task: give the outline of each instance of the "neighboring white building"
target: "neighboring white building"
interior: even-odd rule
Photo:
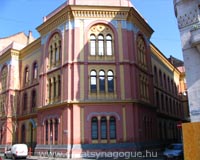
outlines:
[[[182,48],[184,61],[186,71],[186,75],[188,90],[189,102],[191,121],[194,122],[200,122],[200,0],[174,0],[174,4],[175,14],[177,18],[178,26],[180,33],[181,40],[182,44]]]

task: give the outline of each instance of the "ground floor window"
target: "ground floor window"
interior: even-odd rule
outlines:
[[[92,140],[101,140],[116,139],[117,134],[116,133],[116,118],[114,116],[108,117],[103,116],[101,117],[92,117],[91,122],[91,136]]]
[[[45,124],[44,129],[45,127],[45,137],[44,135],[45,139],[45,143],[48,144],[57,144],[58,142],[57,143],[58,139],[58,129],[59,131],[58,127],[59,123],[58,119],[50,119],[46,120],[44,124]]]

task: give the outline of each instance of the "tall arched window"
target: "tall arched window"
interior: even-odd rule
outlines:
[[[49,79],[48,88],[49,94],[48,92],[49,96],[49,103],[51,101],[52,97],[52,83],[51,79]]]
[[[90,55],[96,55],[96,39],[95,35],[90,35]]]
[[[58,140],[58,119],[55,119],[55,134],[54,132],[55,138],[56,143]]]
[[[56,96],[56,79],[57,78],[53,77],[53,91],[54,99]]]
[[[46,120],[45,123],[45,136],[46,144],[48,144],[48,120]]]
[[[163,79],[161,70],[159,70],[159,78],[160,86],[163,87]]]
[[[104,39],[103,35],[99,35],[98,38],[98,50],[99,48],[98,53],[101,57],[102,56],[104,55]]]
[[[62,48],[61,43],[61,38],[59,34],[57,33],[55,33],[51,38],[49,42],[49,67],[47,68],[51,69],[58,66],[59,64],[60,66],[61,56],[61,52]]]
[[[97,75],[96,71],[92,70],[94,71],[91,71],[90,76],[90,88],[91,92],[96,92],[97,90]]]
[[[109,122],[110,126],[109,129],[110,127],[110,139],[116,139],[116,121],[115,117],[110,117],[110,124]]]
[[[91,126],[91,136],[93,140],[98,139],[98,121],[97,117],[93,117],[92,119]]]
[[[107,121],[106,117],[102,117],[101,120],[101,139],[107,139]]]
[[[108,71],[107,76],[108,90],[108,92],[114,92],[114,76],[113,71],[109,70],[111,71]]]
[[[5,67],[3,67],[1,74],[1,83],[2,91],[4,91],[7,87],[7,80],[8,70],[6,65]]]
[[[25,83],[28,83],[29,81],[29,68],[27,66],[25,69],[24,77]]]
[[[62,95],[61,94],[61,79],[59,74],[58,79],[58,96]]]
[[[112,39],[111,35],[107,35],[106,38],[106,54],[109,56],[113,55],[112,54]]]
[[[111,59],[115,57],[112,57],[113,53],[114,55],[114,44],[113,46],[114,38],[114,34],[112,30],[108,25],[102,24],[96,24],[90,28],[89,35],[89,42],[90,42],[89,46],[90,56],[93,56],[89,58],[94,59],[94,56],[96,57],[95,59],[97,60],[103,56],[105,58]]]
[[[33,90],[32,93],[31,98],[32,96],[32,110],[34,110],[36,106],[36,90]]]
[[[27,104],[28,100],[28,96],[27,93],[24,93],[23,96],[23,111],[26,111],[28,107],[27,108],[28,102]]]
[[[26,143],[26,128],[24,123],[21,128],[21,143]]]
[[[158,67],[154,66],[154,76],[155,84],[159,83],[158,82],[158,77],[157,68]]]
[[[37,79],[38,75],[38,65],[36,61],[33,65],[33,79]]]
[[[148,65],[146,63],[146,57],[147,59],[146,54],[146,47],[144,39],[142,36],[143,35],[139,35],[137,39],[137,52],[139,65],[144,66]]]
[[[102,69],[99,73],[99,88],[100,92],[105,92],[105,73]]]

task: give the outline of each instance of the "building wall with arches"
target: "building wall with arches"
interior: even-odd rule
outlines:
[[[154,103],[154,83],[152,65],[152,57],[150,37],[153,32],[152,29],[133,7],[91,6],[71,6],[65,3],[60,9],[55,11],[57,14],[51,14],[37,29],[40,34],[39,38],[19,51],[19,72],[20,86],[17,103],[16,130],[16,137],[12,140],[13,142],[26,143],[33,148],[35,152],[44,151],[51,149],[64,152],[70,155],[75,154],[79,154],[83,151],[90,150],[101,150],[102,148],[115,150],[138,149],[135,144],[141,147],[145,147],[144,143],[147,145],[158,145],[159,137],[158,126],[157,107]],[[120,147],[123,143],[123,149]],[[133,18],[137,15],[137,19]]]

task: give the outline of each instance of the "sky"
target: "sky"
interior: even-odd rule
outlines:
[[[132,3],[137,10],[143,17],[148,23],[154,31],[154,32],[150,40],[167,58],[171,55],[182,60],[183,59],[181,46],[180,35],[178,30],[176,18],[174,14],[173,0],[131,0]],[[11,35],[15,34],[19,32],[25,32],[27,35],[30,29],[33,33],[33,37],[38,38],[39,34],[36,29],[43,21],[43,17],[47,15],[67,0],[0,0],[0,38],[7,37]]]

